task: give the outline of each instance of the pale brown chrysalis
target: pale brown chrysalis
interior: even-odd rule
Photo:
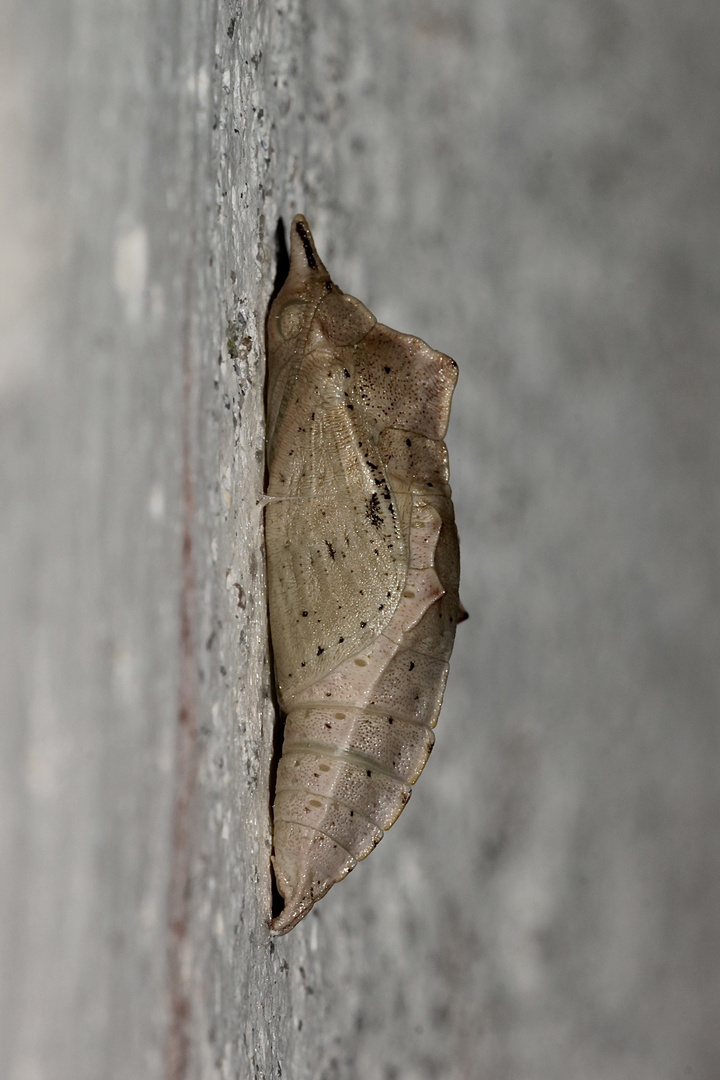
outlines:
[[[271,306],[268,319],[268,497],[266,530],[269,606],[278,698],[286,720],[274,805],[273,872],[286,906],[271,925],[279,935],[293,928],[322,896],[372,850],[403,809],[432,749],[458,619],[465,616],[458,597],[459,558],[444,439],[457,375],[456,362],[417,339],[382,326],[360,302],[334,285],[317,253],[307,222],[299,214],[292,223],[290,275]]]

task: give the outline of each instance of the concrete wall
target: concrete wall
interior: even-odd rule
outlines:
[[[717,11],[702,0],[528,0],[281,0],[266,4],[225,0],[4,0],[0,6],[0,792],[0,1075],[11,1080],[251,1078],[309,1080],[715,1080],[720,1073],[720,708],[720,398]],[[449,439],[470,621],[460,629],[436,750],[405,814],[377,851],[285,939],[269,940],[269,775],[273,741],[259,498],[263,482],[263,322],[275,272],[276,226],[304,210],[335,279],[392,326],[419,334],[457,359],[461,374]]]

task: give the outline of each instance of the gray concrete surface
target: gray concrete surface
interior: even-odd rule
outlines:
[[[220,1077],[309,1080],[715,1080],[720,1073],[720,596],[720,488],[718,10],[702,0],[549,0],[513,5],[494,0],[314,0],[242,5],[224,0],[40,0],[26,5],[0,3],[0,791],[0,1075],[11,1080]],[[269,772],[273,745],[259,498],[263,480],[263,320],[275,273],[275,227],[303,209],[334,277],[392,326],[417,333],[455,357],[462,371],[449,439],[463,554],[463,598],[472,616],[459,635],[435,752],[406,812],[375,853],[286,939],[269,940]]]

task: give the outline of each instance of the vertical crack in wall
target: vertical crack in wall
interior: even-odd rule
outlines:
[[[192,847],[192,809],[197,773],[197,703],[196,670],[192,624],[194,594],[193,547],[194,492],[192,471],[191,418],[192,392],[190,316],[190,298],[186,295],[187,320],[184,334],[182,472],[182,574],[180,604],[180,677],[175,765],[175,798],[173,806],[168,914],[169,922],[168,953],[169,1023],[166,1048],[166,1080],[182,1080],[187,1074],[190,1052],[190,1024],[191,1004],[185,958],[189,942]],[[189,293],[191,274],[189,270],[186,279]]]
[[[201,17],[196,25],[195,86],[196,95],[188,145],[186,207],[190,226],[184,277],[182,351],[182,548],[180,607],[180,662],[175,763],[175,796],[173,804],[168,905],[167,972],[168,1004],[168,1028],[165,1047],[165,1080],[185,1080],[189,1073],[192,1056],[192,898],[193,814],[198,772],[198,671],[193,629],[195,608],[194,549],[195,500],[193,427],[194,407],[193,362],[193,319],[199,238],[198,215],[204,212],[204,203],[199,194],[202,172],[209,159],[209,147],[203,152],[203,135],[210,131],[202,72],[212,70],[204,65],[204,48],[216,39],[217,6],[204,36]]]

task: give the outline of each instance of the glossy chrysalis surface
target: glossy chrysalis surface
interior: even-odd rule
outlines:
[[[273,820],[273,872],[285,906],[271,924],[275,933],[286,933],[375,846],[403,809],[432,749],[457,623],[465,615],[458,598],[459,558],[444,439],[458,370],[454,361],[419,339],[384,327],[357,299],[343,293],[332,281],[318,255],[307,222],[299,214],[292,223],[290,273],[270,309],[267,328],[268,356],[267,439],[269,477],[265,517],[270,621],[278,698],[285,717],[284,744],[277,775]]]

